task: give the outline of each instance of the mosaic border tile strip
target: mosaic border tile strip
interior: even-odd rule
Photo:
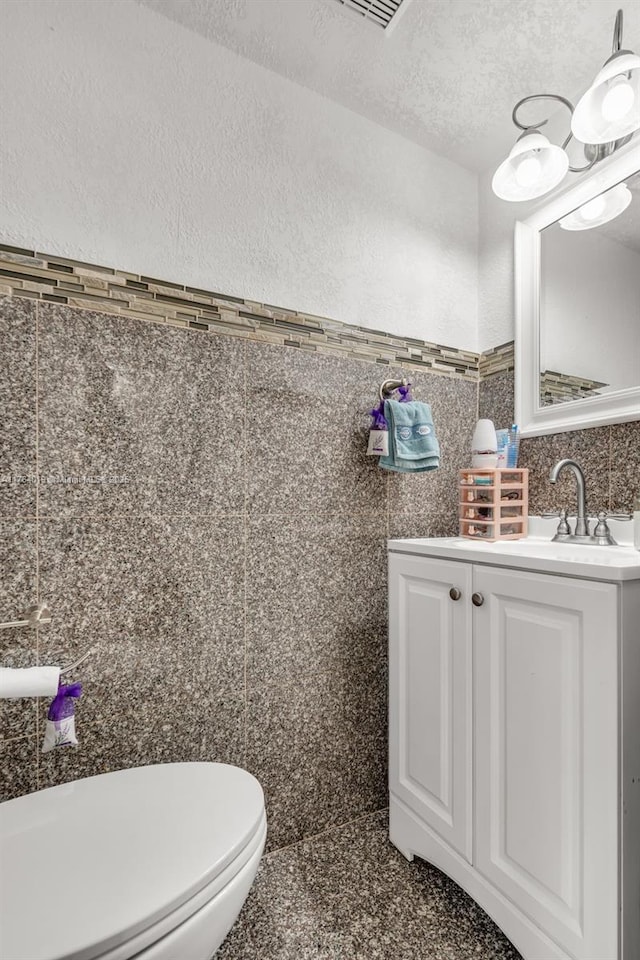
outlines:
[[[0,294],[39,299],[151,321],[280,344],[310,352],[345,355],[383,365],[393,364],[478,381],[479,353],[391,334],[220,293],[0,243]]]
[[[515,346],[514,341],[510,341],[489,350],[479,355],[478,375],[481,381],[500,373],[511,372],[515,370]]]
[[[577,376],[562,373],[550,370],[546,370],[540,374],[540,385],[541,397],[544,404],[549,405],[568,400],[578,399],[599,393],[600,388],[608,386],[608,384]]]

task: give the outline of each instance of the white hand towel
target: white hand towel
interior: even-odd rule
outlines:
[[[57,695],[60,673],[60,668],[53,666],[43,666],[28,668],[0,668],[0,699],[13,698],[47,696],[53,696]]]

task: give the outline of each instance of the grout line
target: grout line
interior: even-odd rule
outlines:
[[[0,740],[0,747],[6,744],[13,743],[34,738],[37,739],[37,735],[34,733],[26,733],[18,735],[6,737]]]
[[[302,844],[314,841],[332,833],[388,810],[388,805],[384,806],[360,815],[352,819],[328,826],[319,832],[299,839],[283,846],[275,848],[264,855],[263,859],[275,856],[280,854]]]
[[[175,514],[153,513],[133,514],[125,513],[71,514],[41,514],[39,520],[63,522],[79,520],[147,520],[186,519],[201,520],[206,519],[215,520],[232,518],[249,519],[285,519],[297,520],[318,518],[322,520],[331,519],[342,520],[346,518],[380,519],[380,511],[372,509],[360,511],[345,510],[324,512],[310,508],[297,514],[290,511],[280,513],[276,512],[246,511],[211,514],[203,513],[193,513]],[[11,522],[17,520],[38,520],[34,515],[24,517],[17,515],[0,516],[0,521]],[[411,512],[411,508],[407,508],[407,512]]]
[[[40,475],[39,432],[39,364],[40,328],[39,302],[36,302],[35,307],[35,468],[36,481]],[[36,603],[40,603],[40,484],[36,482],[35,498],[35,540],[36,562],[35,573]],[[40,726],[41,698],[37,697],[35,703],[35,725],[36,751],[34,760],[35,766],[35,781],[36,789],[40,789],[40,755],[38,749],[40,738]],[[40,628],[36,625],[36,663],[40,666]]]
[[[243,633],[244,655],[244,715],[243,722],[244,732],[243,755],[243,766],[247,768],[248,746],[248,692],[247,679],[248,657],[248,623],[247,600],[248,587],[247,578],[248,532],[248,448],[247,369],[248,359],[246,341],[243,352],[243,471],[244,478],[243,489],[243,585]]]
[[[609,424],[609,444],[608,467],[608,511],[611,512],[613,508],[612,501],[613,500],[612,493],[612,483],[613,461],[613,426]]]
[[[152,520],[179,519],[213,519],[241,518],[245,515],[243,511],[236,512],[203,514],[195,513],[170,514],[160,513],[117,513],[111,512],[87,514],[66,514],[62,513],[50,514],[40,514],[40,520],[63,522],[77,520],[137,520],[141,519]],[[17,517],[0,518],[10,520],[19,519],[34,519],[34,517],[21,518]]]

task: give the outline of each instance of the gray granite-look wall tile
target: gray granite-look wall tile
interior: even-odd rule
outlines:
[[[304,513],[314,510],[336,513],[374,512],[383,510],[386,499],[386,486],[374,458],[365,455],[369,423],[368,411],[375,405],[378,387],[387,374],[386,370],[355,360],[304,354],[294,350],[265,344],[247,343],[248,510],[252,513]]]
[[[640,421],[611,425],[611,487],[610,491],[611,499],[610,508],[612,512],[629,512],[633,510],[634,496],[640,496]]]
[[[244,344],[233,339],[51,304],[40,305],[39,389],[40,471],[46,480],[41,486],[41,514],[76,516],[110,513],[210,514],[241,511],[244,507],[243,463],[244,449]],[[66,477],[108,478],[104,481],[59,482]]]
[[[386,601],[386,525],[383,519],[360,517],[340,518],[300,517],[296,519],[265,517],[249,521],[247,540],[247,677],[249,685],[264,680],[285,684],[294,682],[302,674],[310,675],[340,669],[346,664],[378,663],[386,667],[387,606]]]
[[[27,608],[37,601],[36,571],[37,567],[36,544],[36,521],[17,520],[0,520],[0,622],[22,618]],[[3,666],[19,668],[35,666],[37,662],[37,630],[28,628],[17,628],[0,630],[0,662]],[[0,738],[13,738],[35,733],[36,713],[36,701],[28,698],[0,700]]]
[[[266,856],[237,924],[216,956],[223,960],[347,960],[519,960],[519,954],[480,907],[451,880],[434,867],[417,859],[409,864],[389,842],[386,813],[376,813]]]
[[[36,509],[36,304],[27,300],[2,296],[0,300],[0,429],[0,516],[35,516]]]
[[[213,704],[192,690],[193,702],[176,704],[169,699],[165,710],[166,693],[158,693],[152,704],[139,704],[137,710],[113,715],[108,723],[84,722],[82,699],[76,709],[76,731],[79,743],[77,747],[58,748],[39,757],[39,789],[120,769],[158,763],[199,761],[220,762],[244,766],[244,699],[239,691],[219,694]]]
[[[48,596],[54,618],[51,626],[42,629],[41,648],[53,662],[69,662],[94,644],[97,648],[89,660],[78,669],[77,679],[84,683],[84,694],[77,711],[84,724],[110,723],[124,757],[136,752],[135,743],[146,737],[151,751],[150,733],[161,739],[174,738],[188,752],[188,738],[199,741],[203,724],[222,724],[227,704],[244,695],[244,561],[242,549],[242,521],[237,518],[95,518],[78,521],[42,520],[41,529],[40,589]],[[237,743],[231,743],[225,756],[238,756]],[[242,737],[237,723],[234,737]]]
[[[37,742],[34,735],[0,742],[0,802],[33,792],[37,787],[36,769],[37,763]]]
[[[458,522],[449,509],[444,517],[438,509],[422,510],[418,507],[414,511],[395,512],[391,511],[389,518],[389,538],[413,538],[449,537],[458,535]]]
[[[514,404],[514,373],[510,371],[493,375],[479,382],[479,418],[487,418],[493,420],[496,429],[509,428],[515,419]]]
[[[555,485],[549,482],[550,471],[556,462],[564,458],[575,459],[584,470],[586,481],[587,506],[591,515],[609,509],[609,451],[610,427],[600,427],[590,429],[522,439],[520,443],[519,466],[529,468],[529,512],[535,515],[568,507],[570,514],[575,514],[577,501],[575,480],[570,472],[564,472]]]
[[[260,781],[265,792],[269,825],[268,848],[273,849],[383,806],[386,801],[386,683],[377,670],[356,665],[350,674],[345,665],[344,670],[300,677],[297,683],[287,685],[267,681],[248,688],[247,765]]]

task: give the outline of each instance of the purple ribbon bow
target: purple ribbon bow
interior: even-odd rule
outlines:
[[[48,719],[52,721],[60,721],[74,714],[74,710],[75,706],[72,698],[79,698],[82,694],[82,687],[81,683],[76,683],[68,685],[64,685],[60,683],[55,697],[52,701],[48,713]]]
[[[371,429],[380,431],[384,431],[388,430],[388,425],[384,415],[384,403],[382,400],[377,408],[371,409],[370,414],[373,420]]]

